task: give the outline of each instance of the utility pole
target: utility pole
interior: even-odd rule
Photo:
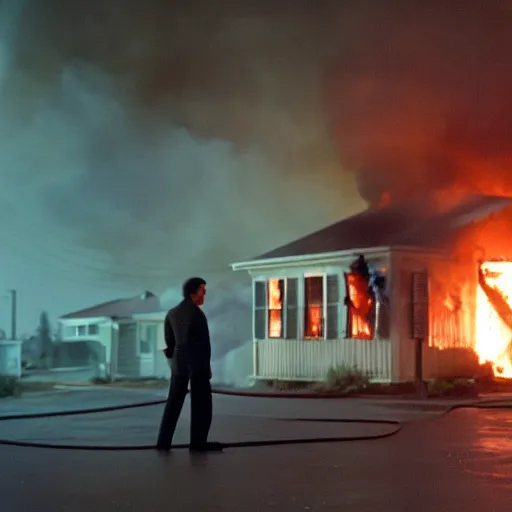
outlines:
[[[11,298],[11,339],[16,341],[17,333],[17,290],[11,289],[9,291]]]

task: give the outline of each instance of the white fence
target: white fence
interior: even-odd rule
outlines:
[[[293,340],[269,339],[255,342],[255,377],[262,379],[301,380],[323,380],[330,368],[339,365],[345,365],[357,368],[371,373],[374,382],[389,382],[392,378],[392,359],[391,342],[387,340],[374,340],[370,341],[351,339],[325,340]]]
[[[22,345],[21,341],[2,340],[4,341],[0,341],[0,376],[10,376],[20,378],[22,374],[21,355],[22,357]]]

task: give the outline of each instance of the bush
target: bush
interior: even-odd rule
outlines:
[[[0,376],[0,398],[10,397],[14,396],[18,396],[21,392],[21,387],[18,379],[14,377],[6,376]]]
[[[371,374],[360,370],[356,367],[352,367],[344,365],[335,366],[330,368],[327,373],[324,385],[324,389],[328,391],[351,392],[361,391],[369,386],[371,378]]]
[[[455,379],[453,380],[435,380],[428,383],[428,394],[432,397],[461,397],[476,396],[477,392],[474,379]]]

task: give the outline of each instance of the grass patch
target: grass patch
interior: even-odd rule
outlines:
[[[7,376],[0,376],[0,398],[4,398],[18,396],[21,394],[21,388],[20,381],[18,378]]]

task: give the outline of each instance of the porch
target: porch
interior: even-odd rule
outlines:
[[[392,378],[392,343],[387,339],[362,340],[358,339],[341,338],[334,340],[265,339],[254,341],[254,373],[253,378],[263,380],[270,380],[274,379],[294,381],[319,381],[324,380],[329,369],[341,365],[346,365],[370,373],[374,382],[390,382]]]

